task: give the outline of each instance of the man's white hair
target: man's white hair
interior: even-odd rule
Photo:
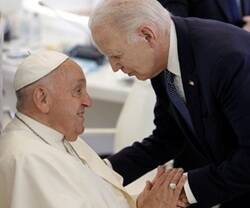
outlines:
[[[94,10],[90,17],[89,22],[89,27],[91,30],[97,27],[102,27],[106,25],[111,26],[117,29],[122,32],[125,32],[129,36],[133,35],[138,27],[139,27],[144,23],[149,23],[155,25],[164,30],[169,28],[171,18],[169,13],[158,1],[154,0],[101,0],[101,1]]]

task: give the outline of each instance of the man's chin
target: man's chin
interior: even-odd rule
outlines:
[[[151,79],[147,76],[145,76],[135,75],[136,78],[141,81],[146,81],[144,80]]]
[[[76,141],[78,137],[81,133],[78,134],[70,135],[66,137],[66,140],[71,141],[69,142],[73,142]]]
[[[67,140],[71,142],[72,142],[76,141],[79,136],[84,132],[85,128],[83,126],[81,129],[77,129],[77,130],[74,134],[70,135],[67,136],[69,137],[66,137]]]
[[[77,140],[78,136],[68,136],[70,137],[66,137],[66,140],[70,142],[73,142]]]

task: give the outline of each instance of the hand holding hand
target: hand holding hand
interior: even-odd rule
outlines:
[[[143,191],[139,196],[137,200],[137,207],[140,208],[166,208],[166,207],[170,208],[174,208],[177,206],[178,200],[185,182],[186,180],[186,176],[183,176],[183,170],[181,169],[169,169],[165,171],[161,168],[158,168],[157,174],[153,181],[152,182],[148,181],[147,182],[145,187]]]

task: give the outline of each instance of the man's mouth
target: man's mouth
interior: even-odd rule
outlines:
[[[84,117],[84,111],[80,111],[82,112],[78,112],[77,115],[82,118]]]
[[[123,67],[121,67],[121,71],[124,73],[129,75],[133,73],[132,72],[126,71],[127,70]]]

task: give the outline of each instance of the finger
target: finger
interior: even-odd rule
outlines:
[[[181,169],[171,169],[166,176],[165,179],[164,183],[162,185],[159,190],[160,191],[162,192],[162,197],[167,201],[171,202],[171,204],[176,205],[177,205],[178,199],[179,201],[180,192],[175,192],[175,190],[171,189],[170,190],[169,184],[173,182],[174,183],[176,183],[178,182],[178,184],[180,183],[180,179],[183,173],[183,170]],[[177,184],[176,184],[176,188],[177,188]]]
[[[190,204],[180,201],[177,202],[177,207],[184,208],[188,207],[189,205]]]
[[[172,190],[171,191],[169,186],[174,176],[177,174],[178,170],[179,169],[170,169],[169,172],[166,172],[165,180],[163,182],[162,188],[166,190],[164,191],[169,193],[173,191]]]
[[[143,192],[145,192],[146,193],[150,191],[152,187],[152,185],[150,181],[146,181],[146,184],[143,190]]]
[[[171,182],[173,178],[178,171],[178,169],[171,169],[166,175],[164,182],[164,185],[168,187],[168,186]]]
[[[164,182],[166,178],[170,173],[172,170],[173,169],[168,169],[160,176],[159,177],[155,182],[152,189],[154,190],[158,190],[160,187]]]
[[[182,207],[187,207],[188,203],[185,193],[184,189],[183,187],[186,181],[186,177],[184,174],[179,181],[176,187],[176,189],[172,191],[173,195],[172,197],[173,201],[179,201],[179,205],[180,207],[184,206]]]
[[[166,168],[164,165],[160,165],[159,167],[158,165],[157,172],[159,176],[165,172]]]
[[[185,208],[189,206],[190,204],[186,202],[184,202],[180,200],[178,201],[176,206],[178,207]]]
[[[175,194],[178,196],[179,196],[187,179],[187,176],[183,175],[177,185],[177,186],[175,190]]]
[[[177,172],[176,173],[172,178],[170,182],[171,183],[173,183],[177,185],[179,182],[183,174],[184,170],[181,168],[177,169]]]
[[[156,181],[165,171],[165,166],[158,166],[157,171],[157,173],[152,182],[153,186],[154,185]]]
[[[158,185],[160,186],[159,189],[163,189],[161,190],[169,195],[171,194],[172,197],[173,193],[172,195],[173,190],[171,188],[170,190],[169,184],[170,184],[173,177],[177,174],[178,170],[179,169],[170,169],[164,173],[164,181],[163,181]],[[179,198],[176,198],[176,202],[177,200]]]

